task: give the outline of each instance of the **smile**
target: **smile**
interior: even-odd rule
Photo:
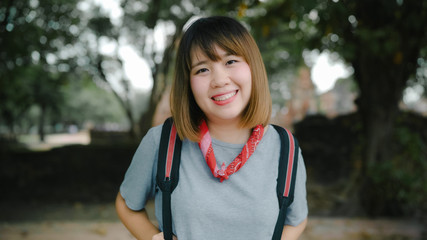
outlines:
[[[237,90],[223,95],[214,96],[211,98],[215,101],[223,101],[227,100],[231,98],[237,94]]]

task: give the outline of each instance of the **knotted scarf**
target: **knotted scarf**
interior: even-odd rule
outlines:
[[[200,126],[200,132],[201,136],[199,146],[208,165],[214,177],[219,178],[221,182],[228,179],[230,175],[238,171],[246,162],[255,150],[257,146],[261,140],[263,136],[264,128],[262,125],[258,125],[253,129],[251,134],[247,142],[237,157],[226,167],[224,162],[222,163],[221,168],[218,167],[213,148],[212,147],[212,141],[207,124],[203,119]]]

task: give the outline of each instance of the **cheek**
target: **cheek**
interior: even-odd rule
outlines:
[[[253,84],[252,81],[252,76],[250,71],[246,72],[244,79],[243,77],[242,80],[241,85],[243,92],[243,97],[246,104],[248,103],[252,93]]]
[[[245,86],[246,91],[251,92],[252,84],[252,75],[249,67],[248,65],[246,70],[245,68],[244,74],[241,80],[242,81],[241,84]]]
[[[246,63],[241,65],[239,66],[241,66],[238,71],[240,76],[242,76],[242,81],[251,81],[252,75],[250,66]]]
[[[194,77],[190,78],[190,83],[191,89],[196,101],[200,98],[200,95],[204,93],[204,89],[203,82],[198,79],[197,77]]]
[[[191,89],[194,95],[195,94],[198,92],[198,90],[197,92],[198,88],[198,85],[196,79],[192,78],[190,78],[190,83]]]

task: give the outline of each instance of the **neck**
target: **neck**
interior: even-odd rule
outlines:
[[[217,123],[210,121],[207,122],[209,130],[211,137],[224,142],[236,144],[242,144],[247,142],[251,133],[252,129],[240,127],[238,123],[231,124]]]

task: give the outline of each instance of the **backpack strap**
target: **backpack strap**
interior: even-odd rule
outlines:
[[[276,191],[279,202],[279,207],[280,209],[273,235],[272,240],[280,240],[283,230],[286,216],[287,208],[290,206],[294,199],[294,192],[296,177],[299,153],[299,146],[297,140],[295,139],[290,131],[277,125],[273,125],[273,126],[279,134],[281,141],[281,145],[279,165],[277,183]]]
[[[162,212],[164,240],[172,240],[172,226],[171,203],[171,194],[178,184],[179,176],[179,166],[180,162],[182,141],[178,137],[172,118],[168,118],[163,124],[158,157],[158,164],[156,182],[162,192]],[[281,147],[278,174],[276,190],[280,209],[273,235],[272,240],[280,240],[284,225],[287,209],[293,201],[299,151],[299,144],[290,131],[274,124],[273,126],[279,134],[281,141]]]
[[[165,240],[172,240],[172,225],[171,202],[171,194],[178,184],[179,176],[179,167],[180,163],[182,142],[178,136],[172,118],[168,118],[163,124],[159,149],[158,158],[158,164],[156,182],[162,192],[162,208],[163,230]]]

